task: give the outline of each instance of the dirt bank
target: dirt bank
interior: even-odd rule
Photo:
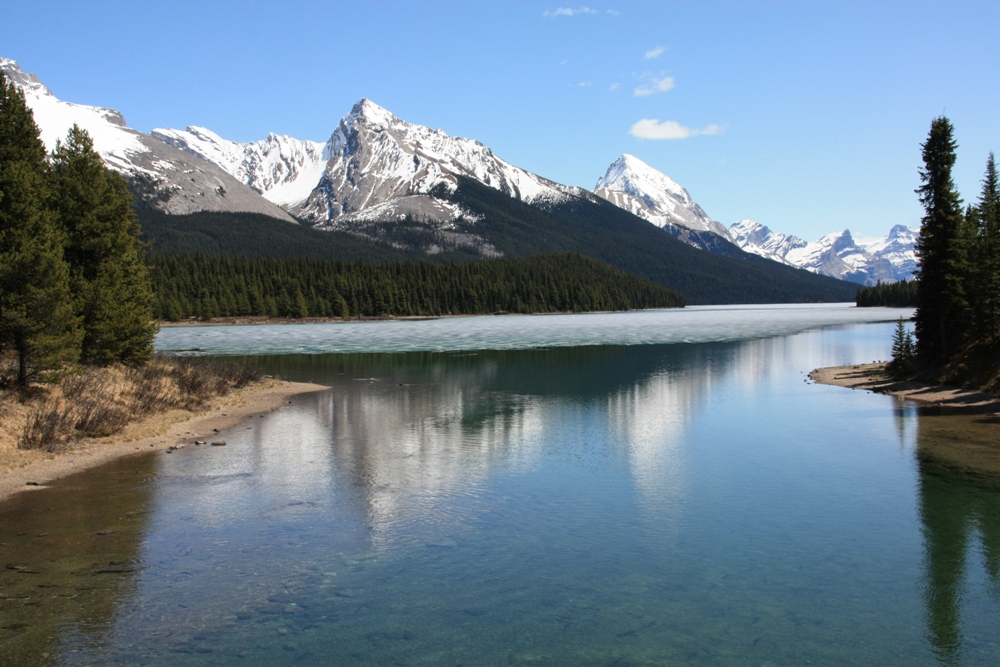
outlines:
[[[321,385],[272,380],[249,386],[213,400],[201,409],[194,411],[175,409],[130,425],[120,433],[108,438],[86,439],[59,453],[27,452],[0,472],[0,502],[16,493],[44,489],[47,483],[65,476],[100,465],[114,459],[139,453],[193,445],[198,440],[210,442],[216,430],[220,431],[233,426],[252,415],[274,410],[285,404],[292,395],[327,389]]]

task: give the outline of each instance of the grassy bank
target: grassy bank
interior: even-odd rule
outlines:
[[[50,454],[69,449],[89,440],[105,438],[121,433],[130,425],[160,414],[176,410],[196,410],[215,398],[260,380],[259,374],[249,367],[207,360],[157,356],[146,367],[132,368],[118,365],[104,368],[83,367],[64,372],[51,383],[33,385],[26,390],[0,389],[0,470],[19,466],[37,459],[37,452]]]

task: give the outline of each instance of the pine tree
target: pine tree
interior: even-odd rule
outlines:
[[[891,350],[892,359],[889,365],[889,369],[892,374],[898,378],[910,373],[914,354],[914,343],[912,335],[906,328],[904,321],[901,317],[897,322],[897,327],[894,333]]]
[[[17,384],[23,387],[41,371],[56,368],[79,357],[80,333],[71,298],[68,268],[63,255],[63,241],[53,213],[45,207],[47,166],[44,147],[39,138],[39,131],[20,91],[0,74],[0,354],[12,349],[17,358]]]
[[[925,212],[916,249],[920,264],[918,287],[918,306],[915,317],[918,356],[923,364],[934,365],[943,363],[959,348],[968,318],[968,305],[965,292],[965,280],[967,276],[966,255],[962,232],[963,218],[960,198],[953,183],[951,171],[955,162],[957,145],[953,138],[953,126],[946,117],[933,119],[927,141],[922,146],[924,168],[919,172],[923,184],[917,191]]]
[[[152,312],[153,296],[147,269],[140,256],[139,228],[124,178],[105,167],[88,134],[74,124],[65,143],[59,143],[52,155],[52,205],[66,231],[66,257],[84,331],[81,356],[85,362],[105,365],[115,362],[139,366],[150,359],[156,327]]]

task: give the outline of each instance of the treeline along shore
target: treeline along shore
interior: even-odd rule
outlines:
[[[441,264],[424,261],[373,262],[312,259],[153,254],[149,257],[155,294],[154,314],[161,320],[177,321],[192,317],[203,318],[259,316],[288,318],[473,315],[477,314],[614,311],[685,306],[685,298],[676,292],[586,256],[572,253],[551,253],[524,258]]]

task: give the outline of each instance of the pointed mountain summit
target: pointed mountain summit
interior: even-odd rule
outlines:
[[[124,175],[132,182],[134,192],[142,190],[154,207],[172,214],[181,214],[204,210],[260,213],[289,222],[295,222],[286,212],[248,189],[224,170],[215,165],[196,158],[151,136],[128,127],[121,113],[113,109],[76,104],[60,100],[34,75],[23,72],[16,61],[0,57],[0,70],[23,91],[27,105],[31,108],[43,142],[48,150],[54,149],[57,141],[63,140],[74,123],[88,132],[106,165]]]
[[[477,141],[451,136],[440,130],[406,122],[368,99],[362,99],[345,115],[324,148],[329,157],[324,174],[307,201],[295,214],[324,225],[336,227],[338,218],[359,214],[368,209],[377,209],[379,216],[394,219],[410,214],[431,218],[441,222],[451,222],[459,213],[455,210],[446,211],[428,200],[436,192],[455,192],[459,177],[468,177],[527,203],[562,200],[573,190],[516,167],[495,155],[488,147]]]
[[[718,251],[722,241],[731,241],[728,231],[724,226],[710,218],[683,187],[664,174],[632,155],[623,154],[610,165],[605,175],[598,180],[594,190],[595,194],[669,232],[695,247]]]

